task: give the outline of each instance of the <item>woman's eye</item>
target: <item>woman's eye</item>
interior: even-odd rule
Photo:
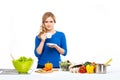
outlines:
[[[45,23],[48,23],[48,21],[45,21]]]
[[[53,21],[50,21],[50,23],[53,23]]]

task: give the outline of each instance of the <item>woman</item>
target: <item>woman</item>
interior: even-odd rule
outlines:
[[[59,61],[60,63],[61,59],[60,55],[66,56],[67,52],[66,38],[64,33],[59,31],[56,31],[54,28],[55,22],[56,24],[56,19],[53,13],[51,12],[48,12],[44,13],[44,14],[42,18],[42,22],[41,29],[40,33],[36,36],[35,41],[35,49],[34,51],[35,55],[38,59],[38,63],[37,68],[43,68],[45,64],[45,63],[49,62],[53,64],[53,68],[57,68],[61,67],[59,65]]]

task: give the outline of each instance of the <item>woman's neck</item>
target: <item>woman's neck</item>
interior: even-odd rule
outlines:
[[[53,34],[57,31],[55,30],[50,30],[48,31],[46,32],[48,33],[52,33]]]

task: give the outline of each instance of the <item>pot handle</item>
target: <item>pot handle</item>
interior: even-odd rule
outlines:
[[[112,61],[112,58],[108,60],[104,65],[108,66],[107,65]]]

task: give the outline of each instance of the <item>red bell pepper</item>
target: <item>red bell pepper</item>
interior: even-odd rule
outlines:
[[[82,73],[86,73],[86,67],[83,65],[79,67],[79,72]]]

